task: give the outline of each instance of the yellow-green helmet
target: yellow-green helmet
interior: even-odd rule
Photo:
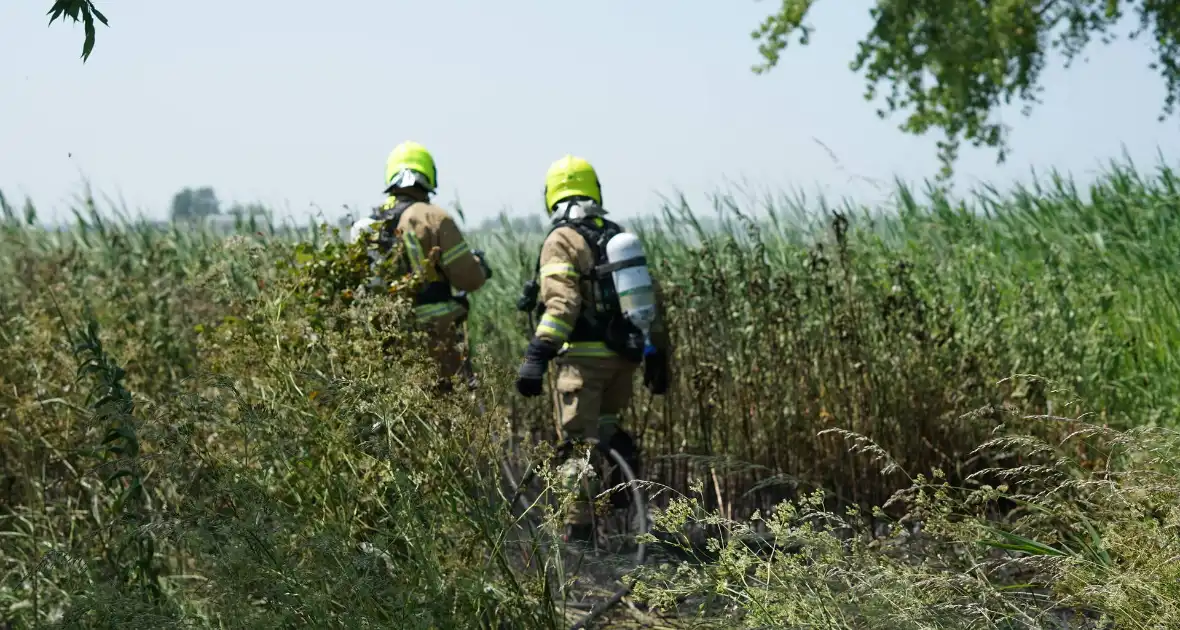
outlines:
[[[388,156],[385,173],[385,189],[387,193],[391,188],[408,187],[420,182],[430,192],[434,192],[437,187],[437,174],[434,159],[424,146],[416,142],[406,141],[396,146]],[[422,177],[426,181],[419,181]]]
[[[576,196],[585,196],[591,198],[598,204],[602,204],[601,185],[594,169],[589,162],[584,159],[570,155],[566,155],[552,164],[546,173],[545,194],[546,211],[551,214],[555,204],[565,199]]]

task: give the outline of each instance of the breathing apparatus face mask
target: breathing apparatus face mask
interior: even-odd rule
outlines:
[[[607,212],[592,199],[588,197],[572,197],[561,201],[556,204],[551,214],[551,223],[555,224],[565,220],[576,220],[588,217],[605,215]]]
[[[401,188],[409,188],[417,186],[428,193],[433,192],[430,187],[429,179],[424,175],[416,171],[409,169],[402,169],[390,182],[386,187],[386,191]]]

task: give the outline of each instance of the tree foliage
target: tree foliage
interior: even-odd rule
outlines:
[[[171,216],[174,221],[183,221],[198,220],[211,215],[216,215],[221,213],[220,203],[213,188],[207,186],[195,189],[187,187],[176,193],[173,198],[171,206]]]
[[[76,23],[82,21],[84,28],[84,40],[82,54],[82,58],[84,62],[88,59],[94,47],[96,32],[95,21],[101,22],[104,26],[109,26],[107,19],[94,5],[93,0],[55,0],[47,15],[50,15],[49,25],[60,19],[64,21],[67,17]]]
[[[875,23],[862,41],[849,68],[866,76],[866,100],[876,99],[883,84],[888,86],[884,107],[877,110],[880,117],[899,111],[909,111],[900,129],[917,136],[937,127],[946,135],[938,144],[942,178],[949,177],[962,140],[997,149],[997,162],[1003,162],[1009,150],[1009,129],[998,116],[999,106],[1019,100],[1024,116],[1040,101],[1040,80],[1049,52],[1060,53],[1067,68],[1095,38],[1106,44],[1118,37],[1113,30],[1131,10],[1138,16],[1126,34],[1131,40],[1149,32],[1155,60],[1150,66],[1162,76],[1167,92],[1159,120],[1173,114],[1180,92],[1180,2],[1167,0],[878,0],[869,12]],[[755,73],[764,74],[776,65],[793,35],[806,46],[814,28],[804,22],[816,0],[781,0],[781,6],[752,33],[764,62],[753,67]]]

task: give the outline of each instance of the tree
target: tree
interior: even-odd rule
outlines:
[[[220,214],[220,203],[211,187],[207,186],[195,189],[187,187],[176,193],[173,198],[171,208],[171,216],[173,221],[188,221],[199,220],[208,216]]]
[[[82,20],[84,27],[84,40],[82,58],[84,62],[88,59],[94,46],[96,31],[95,23],[96,19],[105,26],[109,26],[107,19],[94,5],[92,0],[55,0],[49,12],[50,17],[49,24],[59,19],[69,18],[75,23]]]
[[[867,86],[865,100],[874,100],[882,83],[890,84],[884,108],[876,111],[881,118],[900,110],[908,110],[908,116],[899,126],[902,131],[920,136],[932,128],[942,129],[946,139],[937,143],[942,179],[949,178],[962,140],[997,149],[997,163],[1002,163],[1008,154],[1008,127],[996,119],[998,106],[1020,100],[1022,114],[1027,116],[1039,101],[1040,77],[1050,50],[1060,52],[1067,69],[1096,35],[1105,45],[1117,38],[1111,30],[1130,9],[1135,9],[1139,20],[1127,35],[1131,40],[1150,30],[1156,61],[1150,65],[1164,78],[1166,90],[1160,121],[1173,114],[1180,92],[1180,3],[1176,0],[878,0],[870,12],[875,24],[860,44],[850,67],[855,73],[864,70]],[[752,68],[757,75],[770,71],[777,63],[791,36],[798,33],[798,43],[806,46],[814,29],[803,21],[816,0],[781,0],[781,6],[752,33],[764,62]]]

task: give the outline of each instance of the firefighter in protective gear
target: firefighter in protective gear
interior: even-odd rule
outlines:
[[[518,372],[517,390],[526,397],[540,395],[548,363],[553,360],[556,372],[555,401],[559,424],[568,438],[596,436],[602,445],[614,447],[623,457],[634,456],[629,437],[619,429],[620,416],[632,399],[634,373],[642,362],[645,386],[656,396],[666,393],[668,377],[668,339],[661,316],[656,318],[651,331],[656,353],[646,357],[628,353],[613,333],[621,319],[616,305],[606,304],[597,290],[595,267],[602,264],[604,238],[623,229],[605,218],[600,183],[593,167],[584,159],[568,155],[553,163],[546,174],[545,207],[551,219],[551,230],[543,242],[537,266],[537,277],[531,286],[537,298],[523,297],[519,307],[544,309]],[[581,500],[567,520],[571,536],[582,538],[589,534],[589,505]],[[657,304],[661,292],[656,286]]]
[[[379,221],[384,226],[378,240],[381,249],[388,252],[399,238],[404,249],[407,272],[423,275],[424,281],[415,298],[414,312],[417,325],[427,333],[429,353],[437,364],[440,391],[451,390],[451,377],[470,371],[469,362],[465,361],[461,328],[468,311],[466,294],[480,289],[493,274],[480,251],[470,249],[454,220],[444,209],[430,203],[430,198],[437,188],[437,171],[433,157],[421,144],[408,141],[396,146],[388,156],[385,173],[386,202],[370,216],[353,224],[352,237],[354,241],[362,237]],[[469,385],[474,387],[474,374],[466,373]]]

